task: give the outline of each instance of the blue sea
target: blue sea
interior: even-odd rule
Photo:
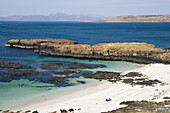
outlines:
[[[77,59],[71,58],[66,58],[46,56],[42,56],[38,54],[33,52],[33,50],[29,50],[21,49],[17,48],[5,47],[5,43],[12,39],[45,39],[49,38],[60,39],[67,39],[77,41],[81,44],[88,44],[92,45],[100,43],[117,42],[145,42],[150,44],[154,44],[158,48],[170,48],[170,23],[90,23],[68,22],[6,22],[2,21],[4,22],[0,22],[0,61],[9,61],[31,66],[36,67],[36,71],[43,72],[41,71],[45,71],[39,67],[40,64],[57,63],[55,62],[66,63],[73,62],[91,64],[102,64],[108,66],[105,68],[103,68],[80,70],[83,71],[93,72],[98,71],[113,71],[120,72],[139,67],[142,65],[128,62],[116,61],[88,60]],[[46,98],[51,95],[56,95],[61,93],[74,91],[83,88],[88,87],[91,85],[95,85],[99,83],[99,81],[90,79],[86,79],[77,74],[78,75],[70,75],[70,79],[69,82],[63,82],[54,84],[47,81],[45,77],[41,80],[35,78],[31,76],[11,77],[0,77],[0,109],[4,109],[11,108],[21,105],[33,100]],[[80,84],[75,81],[80,80],[86,81],[86,84]],[[0,67],[0,72],[9,71],[6,69],[1,69]],[[78,76],[75,78],[71,76]],[[61,74],[56,76],[62,76]],[[59,69],[59,71],[63,69]]]

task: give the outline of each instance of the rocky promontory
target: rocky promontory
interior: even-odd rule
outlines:
[[[5,45],[8,46],[13,47],[30,49],[34,49],[34,52],[37,52],[42,55],[48,55],[66,57],[80,58],[93,59],[111,60],[120,61],[127,61],[141,63],[170,63],[170,50],[165,50],[157,48],[154,45],[145,43],[135,43],[137,42],[129,43],[102,43],[95,45],[92,46],[87,44],[80,44],[76,41],[67,40],[63,39],[25,39],[23,40],[11,40]]]

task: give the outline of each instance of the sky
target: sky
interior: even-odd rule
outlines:
[[[0,17],[4,16],[21,15],[33,15],[35,14],[46,15],[58,13],[75,14],[90,14],[95,15],[112,16],[133,15],[153,15],[166,14],[170,14],[170,0],[0,0]]]

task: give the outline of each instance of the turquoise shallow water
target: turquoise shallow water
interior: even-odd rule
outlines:
[[[32,96],[33,97],[34,95],[42,93],[49,90],[50,87],[54,86],[51,84],[42,83],[34,81],[30,81],[26,79],[21,79],[19,80],[14,80],[10,82],[0,82],[0,108],[8,108],[10,106],[14,105],[18,103],[20,103],[20,101]],[[41,88],[42,87],[44,88]]]
[[[54,95],[54,90],[55,92],[55,95],[66,92],[72,92],[76,90],[80,89],[83,87],[87,87],[90,85],[98,83],[97,81],[93,80],[88,81],[87,79],[82,78],[80,79],[87,82],[86,85],[81,84],[77,84],[76,81],[78,79],[71,79],[71,77],[69,82],[72,84],[74,84],[73,86],[63,87],[57,87],[53,84],[49,83],[45,83],[38,81],[34,81],[36,80],[31,81],[26,79],[23,79],[13,80],[9,82],[0,82],[0,100],[1,100],[0,104],[0,108],[4,109],[11,108],[17,106],[17,107],[28,102],[32,100],[35,102],[35,100],[38,100],[46,98],[51,95],[51,96]],[[27,64],[30,63],[30,65],[37,65],[37,63],[41,63],[43,62],[48,63],[48,62],[52,63],[57,61],[62,62],[73,62],[91,64],[102,64],[107,66],[106,68],[88,69],[83,69],[86,71],[117,71],[119,72],[135,68],[140,67],[141,65],[133,63],[117,61],[112,61],[92,60],[83,60],[71,58],[59,58],[47,56],[31,56],[33,57],[27,56],[29,57],[0,57],[2,60],[2,58],[6,60],[19,62],[24,64],[27,63]],[[46,95],[45,97],[45,94],[48,94],[48,96]],[[72,87],[70,88],[67,87]]]
[[[13,109],[22,107],[28,105],[27,103],[32,103],[32,104],[50,99],[54,96],[56,97],[67,93],[72,92],[98,83],[98,81],[89,79],[84,80],[83,78],[79,78],[77,79],[73,79],[70,81],[74,83],[77,80],[83,80],[87,82],[87,84],[86,85],[78,84],[76,86],[64,87],[54,87],[54,85],[35,81],[30,81],[25,79],[15,80],[12,81],[7,83],[1,82],[0,83],[0,109]]]

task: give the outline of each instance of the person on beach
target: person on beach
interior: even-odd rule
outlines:
[[[107,99],[106,97],[106,102],[112,101],[111,100],[111,98]]]

